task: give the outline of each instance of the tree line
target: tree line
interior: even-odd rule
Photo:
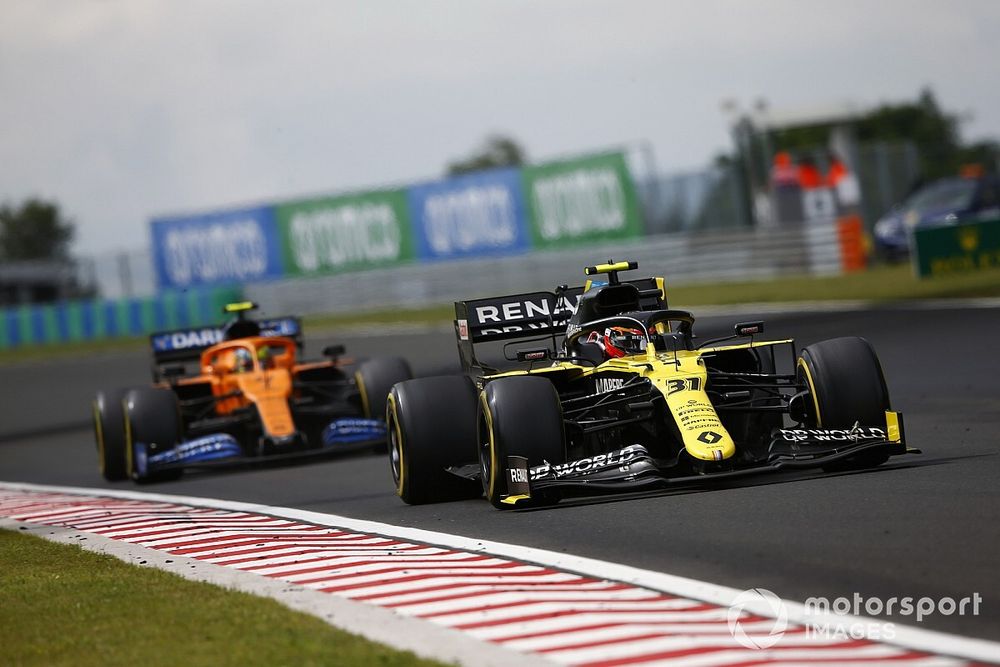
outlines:
[[[0,205],[0,261],[28,261],[37,260],[60,261],[70,262],[70,248],[75,235],[75,226],[73,221],[64,218],[57,203],[31,197],[18,206],[7,204]]]

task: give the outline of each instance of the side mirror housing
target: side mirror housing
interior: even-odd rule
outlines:
[[[763,333],[764,329],[764,321],[753,321],[749,322],[737,323],[734,328],[735,334],[738,336],[751,336]]]
[[[345,353],[345,349],[344,345],[340,344],[326,346],[322,351],[323,355],[332,359],[335,359],[341,356]]]
[[[539,348],[535,349],[530,349],[518,350],[516,354],[517,361],[522,362],[547,360],[550,356],[550,350],[546,348]]]

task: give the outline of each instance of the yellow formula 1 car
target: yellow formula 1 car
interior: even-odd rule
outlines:
[[[456,303],[455,330],[465,375],[411,380],[394,385],[386,403],[391,467],[397,494],[411,505],[484,495],[497,508],[553,502],[564,496],[648,488],[695,480],[805,467],[840,469],[872,467],[906,451],[902,415],[892,410],[882,370],[871,344],[859,337],[825,340],[797,351],[793,340],[760,341],[764,322],[742,322],[729,337],[701,342],[693,334],[695,319],[689,312],[668,309],[663,278],[621,280],[618,273],[638,268],[635,262],[610,263],[585,268],[591,279],[583,286]],[[503,371],[478,357],[491,353],[509,366]]]

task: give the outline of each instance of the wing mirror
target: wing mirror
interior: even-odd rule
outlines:
[[[530,349],[518,350],[516,354],[517,361],[522,362],[547,360],[550,356],[550,350],[546,348],[539,348],[535,349]]]
[[[332,359],[335,359],[341,356],[345,353],[345,349],[344,345],[340,344],[326,346],[322,351],[323,355]]]
[[[737,323],[734,328],[735,334],[737,336],[751,336],[763,333],[764,329],[764,321],[754,321],[750,322]]]

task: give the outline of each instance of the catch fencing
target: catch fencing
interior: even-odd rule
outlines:
[[[135,336],[158,330],[216,323],[221,320],[224,303],[245,298],[258,302],[266,313],[308,315],[423,308],[467,299],[554,288],[561,284],[578,285],[584,283],[583,267],[608,260],[638,260],[641,274],[666,276],[668,286],[695,282],[765,280],[788,275],[836,275],[852,269],[852,250],[858,243],[845,236],[843,223],[830,220],[821,223],[782,228],[679,233],[557,250],[540,250],[511,257],[479,257],[427,263],[417,261],[386,267],[310,277],[291,277],[220,287],[193,287],[186,290],[166,290],[147,296],[78,300],[0,308],[0,349]]]
[[[516,257],[471,259],[432,264],[417,264],[348,274],[257,283],[245,286],[244,297],[259,303],[266,313],[317,314],[419,308],[473,298],[553,288],[560,284],[583,284],[583,267],[608,260],[638,260],[642,274],[666,276],[667,286],[694,282],[762,280],[791,275],[835,275],[844,272],[845,254],[842,233],[834,223],[777,230],[750,230],[666,235],[619,243],[556,251],[540,251]]]

